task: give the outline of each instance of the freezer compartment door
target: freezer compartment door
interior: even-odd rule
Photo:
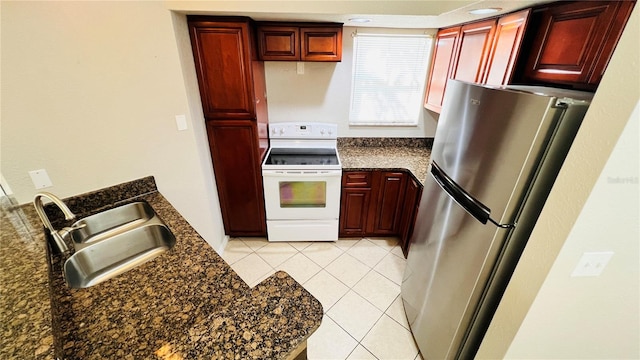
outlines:
[[[477,304],[481,296],[501,247],[510,230],[499,228],[492,224],[479,221],[453,199],[433,178],[429,177],[426,181],[413,237],[416,241],[412,243],[402,285],[402,296],[405,309],[414,337],[425,359],[446,359],[455,356],[470,323]]]
[[[431,159],[457,184],[473,197],[479,200],[492,210],[492,218],[501,222],[512,222],[518,206],[538,165],[545,153],[546,147],[562,118],[565,108],[555,107],[556,99],[546,96],[487,88],[450,79],[447,88],[442,113],[437,126]]]

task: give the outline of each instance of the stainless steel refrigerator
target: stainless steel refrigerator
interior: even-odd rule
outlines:
[[[592,98],[592,93],[551,88],[523,86],[489,87],[449,79],[434,140],[429,171],[421,199],[402,285],[402,298],[412,333],[425,360],[473,358],[535,223]]]

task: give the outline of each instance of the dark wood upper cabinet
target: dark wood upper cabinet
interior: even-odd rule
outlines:
[[[332,23],[285,23],[261,22],[257,28],[257,40],[260,60],[269,61],[304,61],[337,62],[341,61],[342,51],[342,24]]]
[[[249,21],[228,21],[201,20],[189,22],[189,27],[204,114],[207,119],[252,119],[256,118],[254,91],[252,76],[251,57],[251,33]]]
[[[453,79],[477,83],[481,83],[484,77],[488,56],[496,27],[496,19],[478,22],[465,25],[461,27],[458,37],[458,48],[456,56],[454,58],[454,70],[452,76]]]
[[[294,26],[271,26],[263,25],[258,27],[257,32],[259,56],[262,60],[281,60],[296,61],[300,60],[300,47],[299,28]]]
[[[580,89],[595,90],[607,65],[633,7],[635,1],[577,1],[579,2],[555,3],[536,10],[533,15],[532,22],[537,30],[533,34],[524,72],[520,82],[527,83],[541,83],[562,84]]]
[[[496,85],[519,84],[534,84],[564,87],[595,91],[600,81],[633,8],[635,0],[619,1],[562,1],[546,4],[541,7],[523,10],[496,18],[438,30],[425,97],[425,108],[440,113],[447,79],[455,79],[482,84]]]
[[[453,67],[457,46],[457,41],[461,27],[453,27],[439,30],[436,36],[434,52],[431,64],[430,74],[428,80],[424,106],[428,109],[439,113],[441,109],[444,93],[446,86],[446,82],[450,76]]]
[[[300,32],[301,46],[301,61],[316,61],[337,62],[341,61],[342,53],[342,25],[327,27],[301,27]]]
[[[425,108],[440,113],[447,80],[451,78],[476,83],[505,84],[512,78],[518,53],[522,42],[524,29],[529,15],[529,9],[495,19],[491,19],[439,30],[436,37],[436,43],[425,98]]]
[[[484,78],[481,82],[490,85],[505,85],[510,83],[513,77],[515,65],[524,36],[524,32],[529,19],[530,9],[528,9],[498,18],[497,24],[488,58],[487,67]]]

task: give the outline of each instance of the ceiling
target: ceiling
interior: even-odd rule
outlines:
[[[370,27],[405,28],[439,28],[480,19],[510,12],[537,4],[551,2],[547,0],[487,0],[473,1],[457,0],[453,1],[439,0],[397,0],[377,1],[359,0],[327,1],[305,0],[271,1],[264,0],[208,1],[173,0],[164,2],[170,10],[188,14],[249,16],[255,20],[276,21],[318,21],[341,22],[347,26]],[[488,7],[502,8],[498,13],[489,15],[470,15],[469,10]],[[367,18],[372,21],[365,24],[349,22],[350,18]]]

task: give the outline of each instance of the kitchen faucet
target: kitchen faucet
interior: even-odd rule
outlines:
[[[61,232],[68,232],[68,228],[58,231],[54,229],[44,210],[44,207],[42,201],[42,197],[46,197],[61,209],[65,216],[65,220],[72,220],[76,217],[66,205],[64,202],[54,195],[48,192],[38,192],[34,198],[34,206],[36,211],[45,227],[49,230],[58,249],[62,253],[69,251],[65,241],[63,239]]]

